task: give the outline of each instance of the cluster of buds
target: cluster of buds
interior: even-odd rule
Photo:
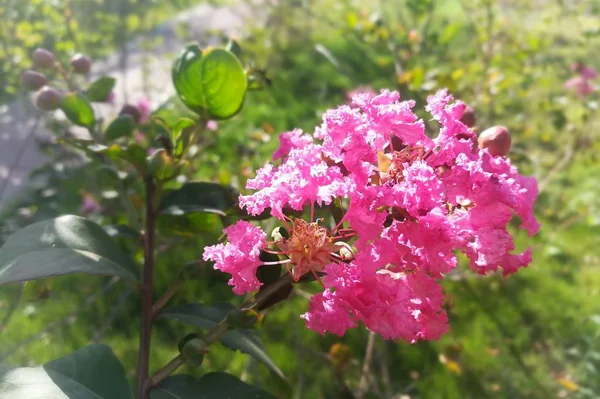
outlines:
[[[48,85],[48,79],[44,73],[32,69],[24,72],[21,76],[21,85],[24,89],[35,92],[39,92],[37,96],[36,103],[37,107],[42,110],[51,111],[58,109],[62,98],[62,93],[54,87]],[[43,70],[57,70],[66,75],[64,67],[58,62],[54,54],[48,50],[41,48],[37,48],[32,54],[32,61],[35,68]],[[70,59],[71,73],[86,74],[90,71],[91,65],[91,60],[86,56],[81,54],[77,54]]]
[[[401,339],[411,342],[438,338],[449,329],[440,281],[457,267],[456,251],[464,252],[474,272],[482,274],[502,269],[506,276],[531,263],[531,248],[517,254],[507,226],[515,214],[522,220],[521,226],[532,236],[540,229],[532,210],[538,193],[535,178],[521,176],[505,156],[510,147],[510,136],[505,128],[495,127],[478,136],[463,121],[467,107],[443,90],[428,98],[426,109],[439,124],[439,134],[433,139],[426,135],[424,122],[414,114],[414,101],[399,101],[399,93],[384,90],[378,96],[368,92],[354,95],[351,103],[325,112],[321,126],[311,135],[296,130],[280,135],[280,146],[274,154],[274,163],[267,163],[246,186],[255,193],[240,196],[238,204],[253,216],[268,212],[282,224],[269,242],[263,229],[247,221],[240,221],[226,228],[228,243],[205,247],[204,260],[215,262],[215,268],[231,275],[230,284],[236,294],[241,295],[262,288],[256,271],[274,264],[285,265],[295,282],[310,277],[319,281],[324,290],[312,296],[308,311],[302,316],[311,330],[341,335],[360,323],[387,339]],[[263,253],[270,253],[275,259],[265,263]],[[332,209],[331,217],[322,215],[324,209]]]

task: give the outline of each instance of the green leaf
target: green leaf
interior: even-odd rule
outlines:
[[[31,367],[15,368],[5,365],[0,365],[0,398],[7,399],[40,398],[49,399],[61,399],[65,398],[74,399],[126,399],[133,398],[125,373],[124,368],[109,347],[105,345],[96,344],[90,345],[62,358],[51,361],[42,366],[33,368]]]
[[[175,62],[172,69],[172,79],[178,95],[184,104],[193,111],[203,116],[209,116],[216,119],[226,119],[236,114],[242,106],[247,88],[247,80],[242,65],[236,56],[227,50],[214,48],[202,51],[197,45],[190,45],[182,52]]]
[[[94,82],[87,90],[86,95],[89,101],[96,102],[105,102],[113,89],[116,83],[116,79],[109,77],[101,77]]]
[[[107,128],[105,132],[105,139],[108,141],[112,141],[122,137],[129,136],[134,130],[136,125],[134,119],[129,115],[122,115],[115,119]]]
[[[222,303],[211,306],[196,303],[179,305],[167,308],[161,312],[160,316],[172,319],[189,324],[193,325],[199,328],[206,329],[214,328],[218,323],[225,319],[230,311],[235,308],[229,304]],[[221,343],[232,350],[239,350],[244,353],[249,354],[264,364],[282,379],[286,379],[282,372],[269,356],[261,340],[256,331],[244,329],[236,329],[228,332],[221,337]]]
[[[173,158],[169,155],[165,149],[159,149],[147,158],[148,173],[154,176],[159,180],[167,180],[175,176],[179,169],[177,164],[174,162]]]
[[[253,399],[277,399],[274,395],[257,387],[248,384],[229,374],[222,372],[213,372],[204,375],[201,379],[196,379],[191,376],[182,374],[169,377],[162,382],[158,387],[153,388],[150,392],[150,399],[232,399],[236,398]]]
[[[79,93],[68,93],[63,96],[61,100],[60,107],[70,121],[77,125],[90,128],[95,122],[95,118],[94,111],[89,102],[84,96]]]
[[[186,118],[182,118],[176,122],[172,130],[172,140],[175,144],[174,145],[173,154],[176,159],[180,158],[183,154],[189,145],[195,123],[193,120]]]
[[[137,267],[129,257],[125,255],[109,236],[102,227],[87,219],[71,215],[67,215],[33,224],[17,232],[8,239],[0,250],[0,285],[14,282],[31,280],[80,272],[85,274],[118,276],[130,280],[137,281],[138,277]]]
[[[191,182],[183,185],[181,188],[167,192],[160,207],[161,213],[169,215],[182,215],[195,212],[215,213],[221,216],[226,216],[227,211],[234,207],[237,202],[238,192],[231,187],[209,182]]]

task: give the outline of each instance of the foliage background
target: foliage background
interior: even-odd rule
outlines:
[[[249,27],[249,34],[240,41],[243,61],[266,71],[273,84],[265,90],[249,93],[241,113],[206,136],[191,178],[232,184],[240,189],[278,144],[277,133],[299,127],[312,132],[324,110],[347,101],[347,92],[362,86],[400,90],[403,97],[417,99],[417,108],[437,89],[445,87],[476,110],[479,131],[496,124],[506,125],[514,136],[511,157],[523,173],[537,176],[541,189],[537,210],[543,229],[534,239],[518,235],[518,246],[534,245],[534,263],[507,280],[499,276],[479,277],[460,271],[446,284],[451,330],[441,341],[410,344],[376,340],[374,358],[368,374],[373,382],[366,397],[477,398],[540,398],[557,397],[594,398],[600,396],[600,203],[597,177],[600,173],[598,92],[582,99],[564,88],[564,82],[573,76],[569,66],[577,60],[600,69],[600,4],[594,1],[393,0],[389,1],[297,0],[254,4],[266,23]],[[3,287],[0,291],[0,361],[16,365],[34,365],[63,355],[93,341],[110,344],[134,378],[139,310],[133,286],[107,279],[84,279],[74,276]],[[158,2],[149,0],[43,1],[1,1],[0,99],[4,104],[14,100],[20,71],[28,66],[30,50],[42,44],[64,57],[78,51],[100,58],[119,48],[127,40],[146,31],[199,1]],[[308,285],[268,313],[261,333],[270,353],[291,382],[288,387],[259,364],[244,355],[216,347],[207,358],[202,369],[227,370],[282,397],[339,398],[357,389],[369,333],[360,328],[343,337],[321,336],[307,330],[299,316],[306,309],[309,292],[319,288]],[[98,177],[98,165],[83,162],[78,154],[59,150],[52,144],[45,150],[57,160],[71,166],[63,169],[43,168],[36,173],[45,184],[34,186],[2,214],[3,238],[19,227],[60,214],[79,212],[84,193],[91,193],[105,210],[91,216],[103,224],[135,223],[135,215],[127,214],[118,200],[101,194],[111,188],[111,182]],[[218,219],[164,220],[158,230],[168,236],[161,244],[156,273],[157,292],[164,291],[183,265],[200,257],[203,246],[216,241],[222,228]],[[198,279],[187,283],[174,303],[235,301],[222,274],[205,268]],[[153,369],[177,354],[177,340],[192,329],[162,320],[153,333]],[[350,358],[337,364],[329,354],[338,342],[348,346]],[[131,238],[119,238],[121,245],[141,256],[139,245]],[[174,100],[157,112],[167,119],[179,106]],[[139,188],[131,186],[130,195],[139,195]],[[61,130],[58,122],[48,127]]]

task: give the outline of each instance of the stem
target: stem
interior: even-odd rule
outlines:
[[[155,233],[154,218],[154,208],[153,201],[155,189],[155,185],[152,177],[148,176],[145,180],[146,202],[146,215],[144,241],[144,258],[143,275],[141,295],[142,297],[142,309],[140,331],[140,339],[138,363],[137,376],[137,387],[138,399],[147,399],[148,386],[147,382],[149,375],[149,358],[151,341],[152,311],[153,276],[154,254],[154,237]]]
[[[148,380],[146,367],[146,377],[141,386],[144,393],[151,387],[157,385],[174,372],[186,362],[180,353],[168,363],[153,374],[154,375]],[[267,301],[271,295],[278,291],[282,287],[292,282],[292,278],[289,274],[285,274],[272,284],[267,286],[263,291],[259,291],[256,295],[244,303],[240,308],[245,308],[250,305],[250,308],[259,307]],[[221,338],[229,329],[227,322],[223,320],[203,337],[207,347]],[[141,379],[138,379],[138,390],[140,385]],[[141,358],[141,350],[140,352],[140,360]],[[159,300],[157,304],[161,301]]]
[[[183,280],[177,279],[167,290],[155,303],[152,308],[152,319],[154,319],[157,315],[168,302],[175,294],[183,284]]]
[[[363,363],[360,381],[358,391],[356,394],[356,398],[360,399],[364,397],[368,390],[369,385],[369,381],[370,367],[373,355],[375,340],[375,333],[369,332],[365,356]]]

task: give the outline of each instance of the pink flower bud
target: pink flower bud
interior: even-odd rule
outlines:
[[[20,82],[22,87],[28,90],[32,91],[36,91],[40,89],[47,83],[47,79],[45,75],[39,72],[31,70],[26,70],[21,76]]]
[[[479,135],[478,142],[481,149],[487,148],[489,153],[493,155],[503,156],[507,155],[511,147],[511,137],[509,132],[504,126],[495,126],[485,130]]]
[[[473,108],[469,106],[467,106],[464,111],[463,115],[461,116],[460,121],[467,126],[473,128],[476,124],[476,116],[475,112]]]
[[[90,58],[82,54],[75,54],[71,59],[70,63],[75,73],[85,74],[89,72],[91,67],[91,62]]]
[[[49,86],[45,86],[40,92],[37,98],[36,103],[37,107],[42,110],[50,111],[55,110],[59,108],[62,96],[59,91]]]
[[[134,105],[129,104],[125,104],[119,113],[119,116],[124,115],[130,115],[136,123],[139,123],[142,114],[139,108]]]
[[[54,68],[56,61],[54,54],[48,50],[41,48],[37,48],[32,54],[33,63],[36,67],[41,68]]]

